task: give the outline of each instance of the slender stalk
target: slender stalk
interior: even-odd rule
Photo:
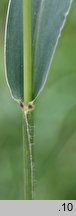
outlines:
[[[34,127],[33,112],[28,113],[26,116],[24,112],[23,121],[24,128],[23,128],[24,146],[23,150],[24,152],[24,199],[27,200],[33,200],[34,198],[34,155],[33,151],[34,141]]]
[[[26,113],[24,111],[24,120],[23,124],[24,126],[23,131],[24,143],[23,141],[24,147],[24,199],[29,200],[35,199],[34,198],[34,172],[33,167],[33,142],[34,134],[33,111]],[[24,105],[27,106],[28,106],[28,103],[32,101],[32,58],[31,41],[31,0],[23,0],[23,50],[24,68]]]
[[[23,56],[24,60],[24,104],[27,105],[28,105],[29,102],[32,101],[32,60],[31,45],[31,0],[23,0],[23,54],[24,58]]]

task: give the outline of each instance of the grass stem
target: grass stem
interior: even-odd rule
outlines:
[[[28,105],[29,102],[32,101],[32,54],[31,49],[32,51],[31,46],[31,0],[23,0],[23,50],[24,66],[24,104],[27,105]]]

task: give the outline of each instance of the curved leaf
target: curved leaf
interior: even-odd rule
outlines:
[[[15,99],[19,99],[23,101],[24,95],[24,90],[23,85],[24,87],[23,72],[23,25],[22,20],[23,22],[22,9],[22,0],[10,0],[9,2],[7,15],[5,33],[5,66],[7,81],[11,91],[12,95],[14,98]],[[32,1],[32,41],[33,39],[33,35],[36,23],[37,12],[40,1],[41,0],[35,0],[37,1]]]
[[[22,0],[13,0],[9,1],[9,3],[7,17],[6,23],[5,36],[5,60],[7,75],[8,82],[13,96],[15,99],[19,99],[23,100],[23,44],[22,21]]]
[[[33,37],[33,63],[34,61],[33,68],[33,98],[35,98],[39,93],[43,87],[46,80],[47,74],[49,70],[54,52],[58,41],[59,36],[65,20],[66,16],[70,6],[71,0],[63,0],[65,1],[57,0],[41,0],[40,3],[40,7],[38,12],[37,19],[35,27],[35,31]]]
[[[51,64],[52,59],[60,34],[62,28],[68,11],[72,0],[63,0],[65,1],[57,0],[31,0],[32,19],[32,29],[31,27],[32,32],[32,36],[31,40],[32,44],[32,77],[33,83],[31,91],[32,93],[32,100],[34,100],[37,96],[43,87]],[[23,19],[22,4],[22,0],[10,0],[8,11],[6,26],[5,41],[5,60],[7,75],[8,82],[13,96],[15,99],[19,99],[23,101],[24,95],[24,74],[23,57],[24,53],[23,52]]]

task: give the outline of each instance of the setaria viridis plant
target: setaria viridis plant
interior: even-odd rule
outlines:
[[[23,128],[24,162],[24,199],[30,200],[35,199],[35,172],[34,170],[35,168],[33,152],[34,134],[34,122],[35,102],[38,98],[38,97],[44,86],[52,61],[61,32],[62,29],[66,20],[67,15],[71,6],[72,0],[13,0],[9,0],[6,22],[5,33],[4,55],[5,63],[5,69],[7,82],[10,89],[11,94],[13,98],[20,106],[22,110],[23,116],[23,122],[24,130]]]

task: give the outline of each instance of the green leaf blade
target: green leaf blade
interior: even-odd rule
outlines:
[[[25,101],[26,101],[28,95],[30,94],[30,96],[31,100],[35,100],[43,88],[50,68],[52,60],[58,41],[63,25],[65,22],[67,13],[69,12],[69,9],[71,5],[72,0],[63,0],[65,1],[57,0],[40,0],[31,0],[31,44],[28,46],[25,43],[25,47],[29,47],[30,47],[30,51],[26,50],[25,51],[26,54],[30,52],[30,56],[28,55],[30,59],[27,60],[24,56],[24,43],[23,39],[24,37],[23,32],[24,34],[23,27],[25,23],[28,27],[28,22],[29,18],[23,25],[23,9],[22,4],[23,6],[22,0],[10,0],[8,13],[6,25],[5,44],[5,62],[6,68],[7,78],[13,97],[18,100]],[[24,61],[26,66],[26,61],[28,62],[28,67],[30,70],[30,74],[27,70],[25,74],[24,72]],[[27,90],[27,96],[26,94],[26,89]],[[27,73],[27,77],[25,76]],[[29,103],[30,101],[27,100]],[[26,33],[25,36],[26,38]],[[29,37],[30,39],[30,34]]]
[[[55,51],[56,46],[58,41],[59,35],[60,37],[61,30],[66,19],[66,16],[68,12],[72,1],[70,0],[63,0],[65,1],[57,0],[42,0],[40,3],[40,7],[38,12],[36,24],[34,33],[33,38],[33,45],[34,43],[33,50],[33,99],[36,98],[39,93],[42,89],[45,83],[47,76],[52,60],[53,55]]]
[[[5,36],[5,60],[6,74],[8,82],[12,95],[14,98],[15,99],[19,99],[23,101],[23,39],[22,34],[23,36],[22,19],[22,1],[20,0],[11,0],[9,3],[7,17],[6,23]]]

